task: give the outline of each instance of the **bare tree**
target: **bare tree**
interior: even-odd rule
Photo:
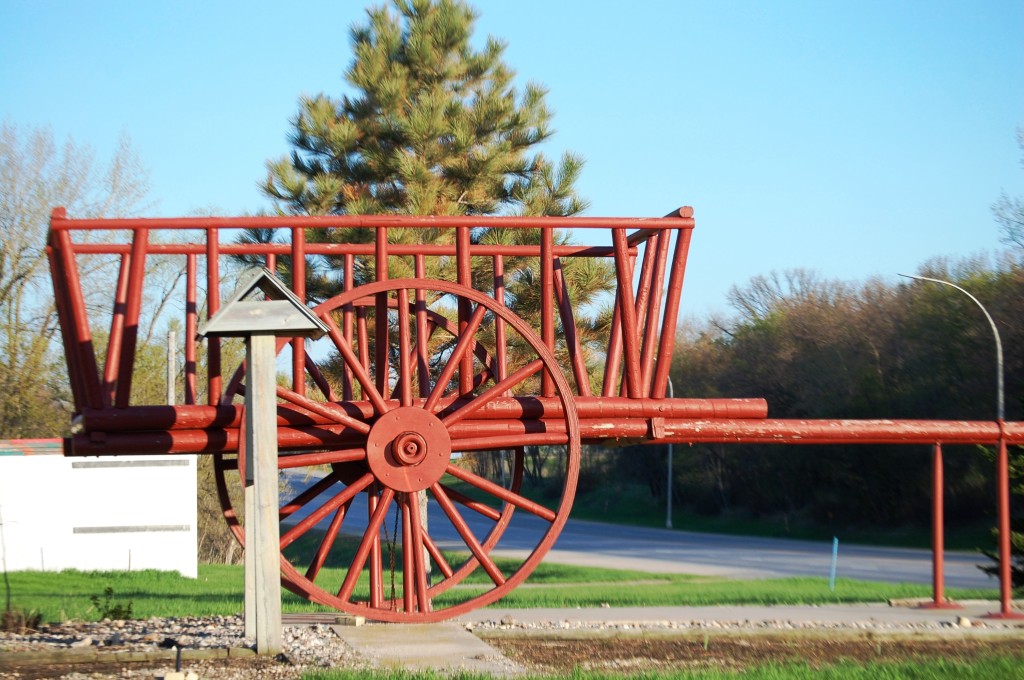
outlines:
[[[1024,248],[1024,198],[1017,196],[1010,196],[1004,191],[996,202],[991,206],[996,220],[1001,226],[1004,232],[1002,240],[1008,244],[1015,244],[1020,247]],[[1024,165],[1024,127],[1017,127],[1017,138],[1022,154],[1022,165]]]
[[[111,160],[99,164],[92,149],[69,139],[59,147],[49,127],[20,129],[5,120],[0,128],[0,394],[0,437],[54,436],[66,427],[67,416],[60,404],[66,395],[66,380],[51,342],[58,331],[45,254],[46,233],[51,210],[59,205],[67,208],[70,214],[83,217],[126,216],[142,211],[148,188],[148,174],[133,151],[127,136],[123,136]]]

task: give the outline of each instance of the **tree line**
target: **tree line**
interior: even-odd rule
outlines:
[[[688,323],[680,332],[671,373],[677,397],[765,397],[771,418],[814,419],[868,418],[994,420],[996,416],[996,353],[993,335],[981,311],[968,297],[949,287],[926,282],[871,280],[855,283],[832,280],[806,269],[757,276],[729,292],[731,314]],[[672,491],[678,506],[699,514],[781,518],[784,523],[841,527],[927,526],[930,519],[930,446],[707,445],[675,446]],[[996,321],[1003,344],[1007,420],[1021,420],[1024,411],[1024,254],[1020,250],[991,257],[932,260],[921,267],[918,274],[958,284],[978,298]],[[972,524],[994,517],[994,468],[991,450],[946,446],[946,523]],[[653,454],[649,447],[598,462],[593,483],[647,488],[652,499],[663,505],[666,491],[664,448]],[[1017,473],[1024,471],[1020,455],[1015,458]],[[1021,476],[1016,477],[1016,492],[1024,491]]]

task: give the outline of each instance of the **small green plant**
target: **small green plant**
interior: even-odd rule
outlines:
[[[6,547],[3,530],[4,524],[2,514],[0,512],[0,565],[2,569],[5,592],[5,604],[0,623],[0,631],[22,634],[28,631],[37,629],[42,619],[42,614],[35,610],[26,610],[12,606],[12,596],[6,560]]]
[[[116,620],[121,619],[126,620],[132,618],[132,602],[130,601],[125,605],[118,603],[116,604],[112,602],[114,592],[112,587],[108,586],[103,590],[103,601],[101,602],[100,597],[95,595],[91,596],[90,600],[99,613],[101,619],[107,619]]]

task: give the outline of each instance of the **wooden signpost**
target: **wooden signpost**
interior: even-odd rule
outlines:
[[[254,639],[258,655],[272,656],[281,652],[283,646],[281,626],[280,539],[278,509],[278,450],[276,426],[276,340],[277,336],[319,338],[328,331],[327,326],[308,309],[270,270],[263,268],[259,274],[237,292],[198,332],[199,337],[244,337],[246,341],[245,440],[245,539],[245,636]]]

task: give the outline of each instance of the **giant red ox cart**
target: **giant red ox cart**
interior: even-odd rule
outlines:
[[[281,338],[278,345],[277,434],[282,492],[279,512],[282,584],[312,601],[381,621],[436,621],[494,602],[525,580],[555,542],[574,502],[583,444],[738,442],[796,443],[1001,444],[1024,442],[1024,423],[954,421],[772,420],[764,399],[666,398],[683,280],[693,223],[692,209],[681,208],[662,218],[367,216],[108,219],[70,219],[61,208],[52,214],[48,249],[75,410],[66,456],[190,453],[213,456],[223,514],[240,541],[244,539],[238,494],[232,491],[244,473],[246,368],[237,347],[218,337],[197,340],[198,324],[217,313],[247,268],[264,267],[286,280],[291,290],[329,330],[321,339]],[[178,310],[184,334],[179,404],[147,402],[139,393],[140,342],[165,306]],[[580,280],[593,265],[614,273],[614,300],[604,317],[573,302]],[[502,541],[515,531],[517,550],[506,550]],[[588,245],[573,245],[564,235],[570,230]]]

